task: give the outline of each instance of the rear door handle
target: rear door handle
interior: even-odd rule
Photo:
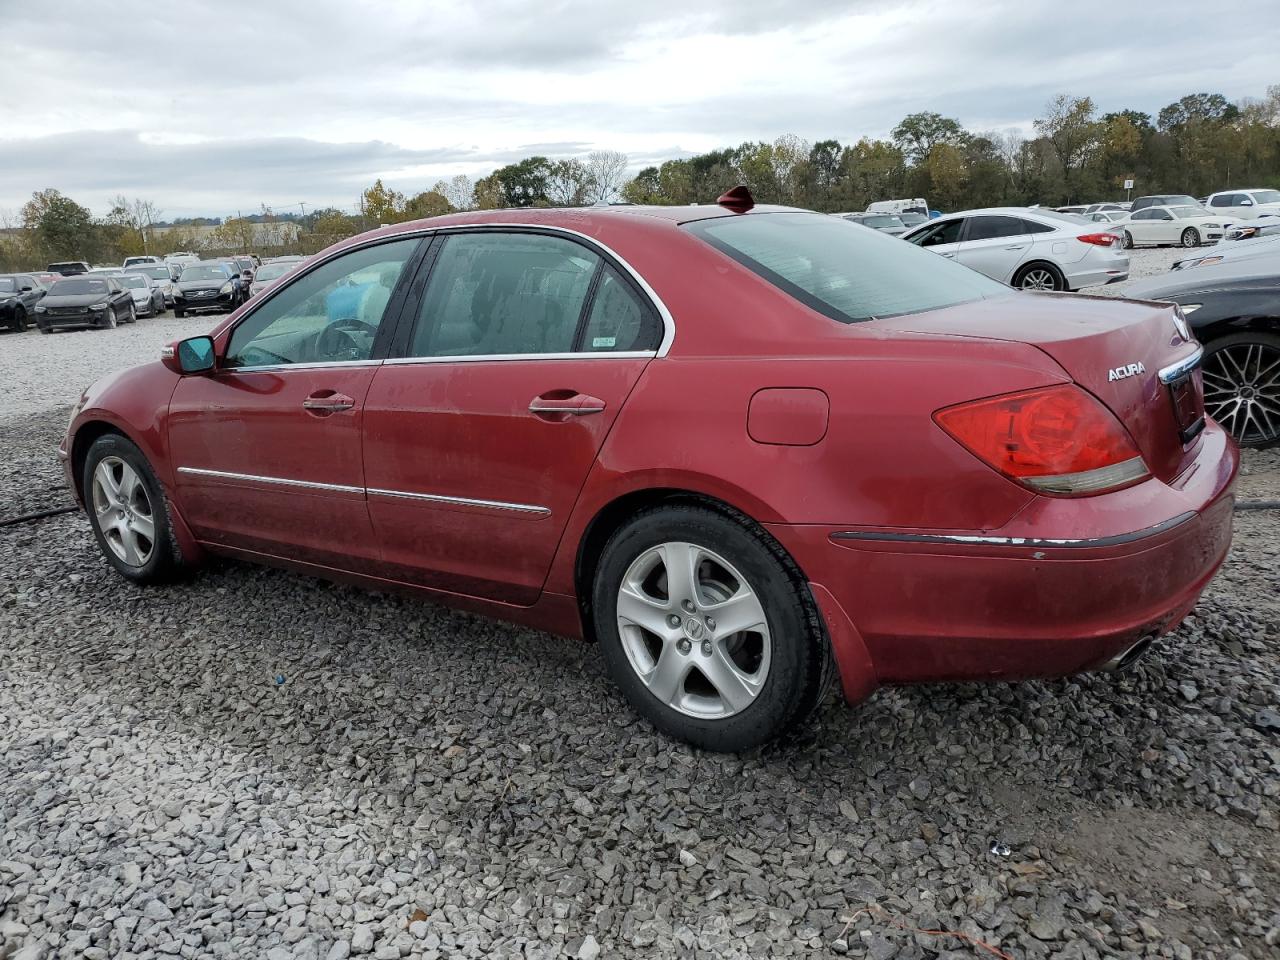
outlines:
[[[309,412],[322,416],[352,409],[355,405],[354,399],[350,397],[331,390],[322,390],[312,394],[303,400],[302,406]]]
[[[606,406],[603,400],[593,396],[577,393],[566,395],[567,391],[552,391],[534,398],[527,407],[529,411],[540,418],[561,422],[569,417],[583,416],[603,412]]]
[[[1007,250],[1014,251],[1021,250],[1026,248],[1026,244],[1017,244],[1004,247]]]

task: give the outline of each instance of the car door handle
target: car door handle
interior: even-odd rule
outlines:
[[[355,405],[355,401],[351,397],[329,390],[315,392],[303,400],[302,405],[308,412],[322,416],[333,413],[352,409]]]
[[[534,398],[527,409],[536,416],[556,422],[561,422],[569,417],[583,416],[603,412],[606,406],[604,401],[593,396],[565,391],[552,391]]]
[[[954,258],[956,253],[951,252],[941,252],[940,255],[947,258]]]
[[[1006,250],[1013,251],[1021,250],[1026,248],[1027,244],[1018,244],[1014,245],[1010,245],[1005,247]]]

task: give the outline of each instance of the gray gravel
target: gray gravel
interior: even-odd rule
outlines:
[[[1274,958],[1280,938],[1279,512],[1239,513],[1233,554],[1194,615],[1132,674],[1045,682],[884,690],[853,711],[833,701],[800,738],[742,758],[706,755],[660,738],[635,718],[606,680],[594,648],[427,605],[237,564],[216,564],[178,587],[136,589],[98,559],[85,519],[73,514],[0,530],[0,917],[0,958],[269,957],[768,957],[794,955],[902,958],[994,956],[966,940],[914,931],[951,929],[1017,958]],[[0,336],[0,379],[21,405],[0,416],[0,478],[11,495],[2,514],[63,501],[54,449],[75,392],[101,369],[147,357],[161,341],[209,327],[209,321],[148,321],[112,333]],[[1276,489],[1280,452],[1248,455],[1243,496]]]

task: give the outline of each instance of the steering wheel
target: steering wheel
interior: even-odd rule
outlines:
[[[314,352],[319,360],[351,360],[362,359],[364,349],[359,341],[350,334],[354,331],[366,331],[371,341],[376,336],[378,328],[374,325],[355,318],[340,318],[327,325],[320,333],[317,338]]]

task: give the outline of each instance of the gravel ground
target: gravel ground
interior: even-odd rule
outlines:
[[[703,754],[656,736],[621,702],[592,647],[430,606],[238,564],[215,564],[177,587],[139,589],[117,578],[97,555],[85,520],[78,513],[0,529],[0,931],[0,958],[263,957],[760,957],[840,954],[872,958],[1274,958],[1280,941],[1280,663],[1280,512],[1238,512],[1233,553],[1194,614],[1131,674],[1047,682],[884,689],[856,710],[831,701],[809,732],[743,758]],[[212,324],[161,319],[106,333],[0,336],[0,374],[9,404],[0,418],[0,478],[11,492],[3,516],[65,502],[54,448],[77,390],[101,371],[152,356],[161,342]],[[1242,497],[1275,496],[1280,451],[1247,455]]]

